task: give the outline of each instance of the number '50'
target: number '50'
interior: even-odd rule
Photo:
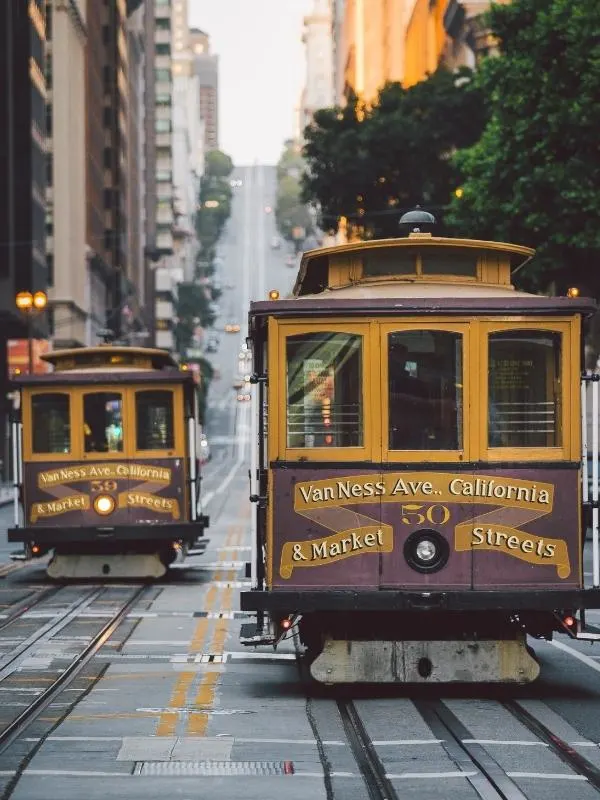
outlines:
[[[441,525],[447,523],[450,518],[450,511],[445,505],[434,505],[426,506],[418,504],[405,504],[401,506],[401,520],[404,524],[411,525],[419,525],[424,524],[427,520],[430,524]]]

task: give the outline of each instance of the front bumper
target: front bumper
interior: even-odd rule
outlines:
[[[363,591],[349,590],[294,591],[286,590],[268,591],[254,590],[241,592],[241,610],[292,613],[347,611],[371,611],[375,612],[404,611],[422,612],[433,611],[552,611],[565,609],[600,608],[600,589],[577,589],[561,590],[527,589],[523,590],[502,590],[496,591],[484,590],[421,592],[398,590]]]
[[[151,541],[156,542],[169,542],[181,540],[192,542],[203,535],[204,530],[208,525],[208,517],[203,517],[196,521],[188,523],[145,525],[102,526],[45,527],[8,528],[8,542],[34,543],[43,547],[52,548],[61,544],[78,544]]]

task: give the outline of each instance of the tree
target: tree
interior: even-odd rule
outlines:
[[[463,172],[462,197],[453,199],[448,220],[458,234],[515,242],[536,247],[538,253],[530,268],[522,271],[521,284],[528,288],[554,289],[562,292],[568,285],[577,285],[584,291],[600,295],[600,276],[596,267],[600,254],[600,228],[597,223],[600,159],[597,134],[600,129],[600,4],[595,0],[514,0],[512,4],[492,7],[488,22],[499,43],[501,56],[485,59],[477,77],[477,85],[487,98],[491,117],[478,143],[455,156],[455,165]]]
[[[231,157],[220,150],[211,150],[206,153],[205,158],[205,174],[221,178],[228,178],[233,169],[233,163]]]
[[[305,236],[312,231],[313,223],[307,206],[302,196],[302,190],[301,179],[305,166],[300,147],[292,140],[288,140],[277,166],[277,189],[275,215],[278,228],[283,237],[291,241],[295,241],[294,228],[301,228]]]
[[[397,223],[400,213],[418,203],[438,211],[443,210],[457,184],[459,173],[451,158],[454,151],[474,143],[482,131],[486,118],[480,91],[473,85],[471,70],[463,69],[454,75],[441,67],[427,79],[407,89],[396,83],[389,83],[379,92],[376,102],[369,108],[363,106],[356,97],[351,97],[344,109],[327,109],[317,112],[305,132],[305,155],[308,167],[303,183],[305,199],[319,200],[325,227],[336,227],[340,216],[346,217],[368,237],[395,236],[398,232]]]

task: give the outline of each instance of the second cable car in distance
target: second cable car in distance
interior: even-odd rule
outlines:
[[[252,500],[257,504],[251,590],[241,592],[241,609],[256,612],[256,623],[242,627],[242,640],[246,645],[277,644],[296,625],[315,679],[322,682],[530,682],[541,669],[525,637],[552,638],[556,631],[592,639],[584,624],[585,608],[600,607],[597,525],[594,531],[594,586],[585,583],[581,493],[581,416],[582,320],[596,310],[593,302],[582,298],[536,296],[513,288],[510,272],[526,263],[535,251],[513,244],[432,236],[426,229],[434,218],[418,209],[402,218],[411,231],[405,238],[351,243],[304,253],[292,298],[251,304],[250,330],[258,395],[254,403],[257,447],[251,472]]]
[[[149,348],[126,347],[109,344],[95,347],[53,351],[41,357],[55,368],[52,373],[21,376],[17,383],[19,401],[12,424],[15,498],[14,526],[8,530],[8,541],[24,543],[27,557],[51,555],[48,576],[59,579],[99,578],[156,578],[162,576],[170,564],[187,553],[203,534],[209,519],[198,513],[200,482],[197,438],[199,427],[196,388],[192,372],[180,370],[168,352]]]

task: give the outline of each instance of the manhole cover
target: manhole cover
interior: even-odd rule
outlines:
[[[169,762],[140,762],[136,765],[135,774],[144,775],[228,776],[233,775],[290,775],[294,773],[293,762],[289,761],[278,762],[264,761],[183,761],[179,762],[171,761]]]

